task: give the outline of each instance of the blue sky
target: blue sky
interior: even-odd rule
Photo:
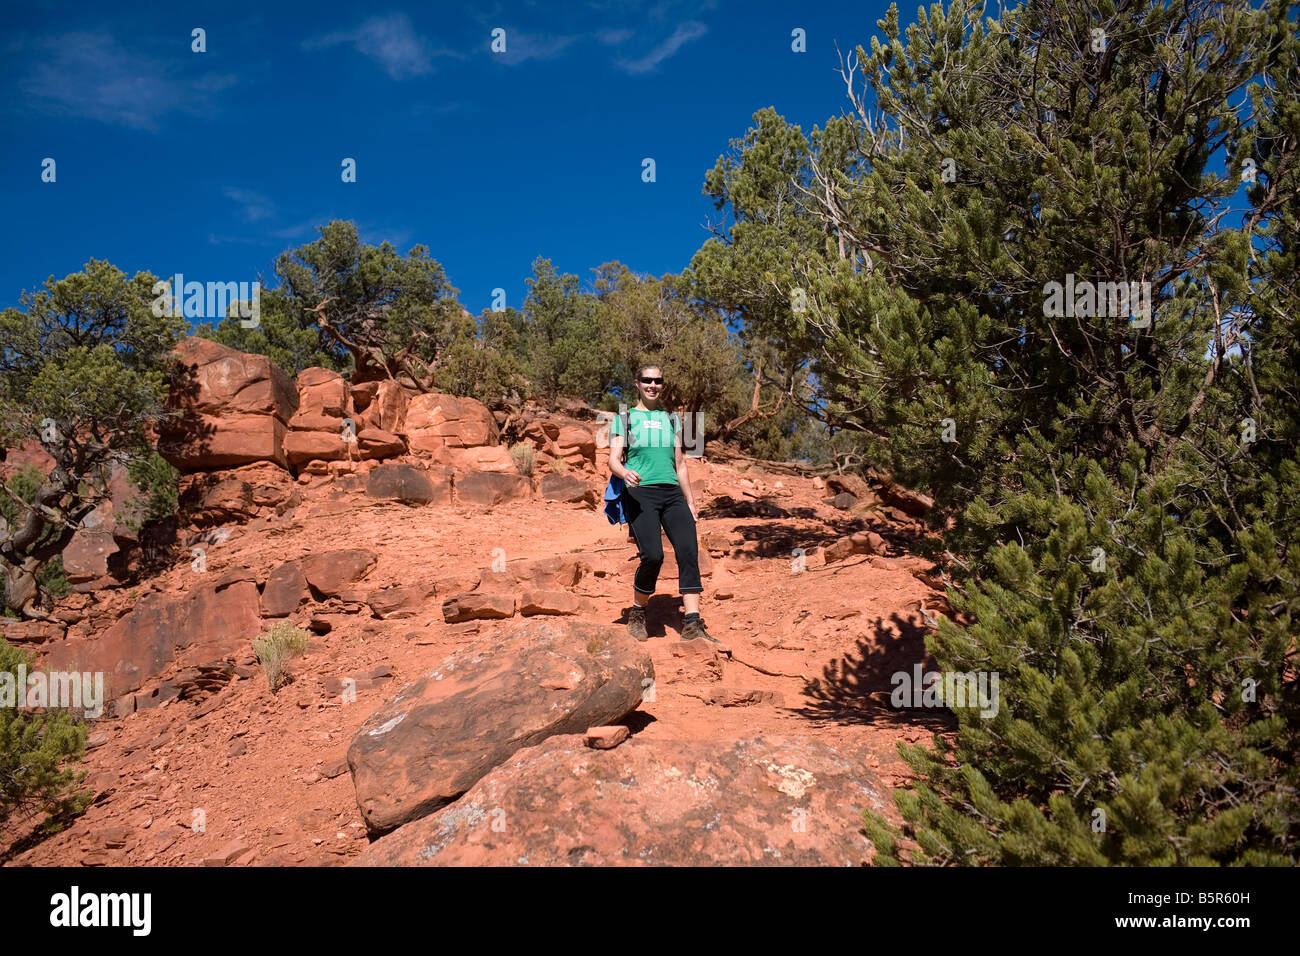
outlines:
[[[654,275],[682,270],[707,236],[703,223],[716,212],[702,190],[705,173],[761,107],[772,106],[806,131],[847,107],[836,51],[867,46],[888,3],[827,0],[812,7],[774,0],[680,0],[391,5],[317,2],[102,5],[10,2],[0,14],[0,212],[7,227],[0,238],[0,306],[17,305],[20,291],[78,270],[93,256],[124,269],[204,281],[269,280],[276,255],[316,238],[315,227],[335,218],[354,220],[366,242],[392,241],[403,253],[418,241],[443,265],[466,307],[477,316],[501,286],[508,305],[522,305],[532,261],[540,254],[589,283],[592,268],[612,259]],[[791,30],[806,30],[807,53],[791,52]],[[357,160],[357,182],[340,181],[345,156]],[[191,30],[205,29],[207,53],[192,52]],[[42,160],[55,159],[57,182],[41,182]],[[492,30],[505,29],[506,53],[491,52]],[[657,182],[642,182],[642,159],[655,159]]]

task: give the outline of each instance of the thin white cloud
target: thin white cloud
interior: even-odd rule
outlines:
[[[308,220],[304,220],[299,223],[273,230],[269,230],[268,234],[274,238],[282,240],[291,240],[302,236],[311,235],[311,239],[320,238],[315,233],[316,227],[326,224],[334,217],[318,216]]]
[[[179,77],[171,64],[125,49],[110,33],[75,32],[34,40],[29,46],[40,55],[20,85],[33,105],[46,111],[157,132],[162,117],[174,110],[196,115],[211,114],[217,107],[216,94],[237,82],[234,75],[208,72],[193,78]]]
[[[634,31],[630,29],[616,29],[610,28],[598,31],[595,35],[596,39],[602,44],[607,45],[617,45],[627,41],[634,35]]]
[[[506,51],[494,54],[494,58],[508,65],[516,65],[530,59],[541,60],[551,59],[559,55],[582,37],[578,35],[528,34],[506,28]]]
[[[221,234],[210,233],[208,239],[209,244],[214,245],[232,244],[247,245],[255,245],[262,246],[267,245],[267,240],[263,237],[245,237],[233,236]]]
[[[236,202],[239,206],[239,216],[246,224],[276,217],[276,207],[270,199],[253,191],[237,187],[227,187],[222,191],[226,197]]]
[[[461,56],[454,51],[433,47],[427,39],[419,35],[407,15],[399,12],[369,19],[353,30],[336,32],[304,41],[301,48],[308,51],[324,50],[343,44],[351,45],[359,52],[378,62],[392,79],[401,80],[434,72],[434,58],[441,56]]]
[[[697,21],[688,21],[679,25],[671,36],[656,46],[648,53],[639,59],[631,61],[620,61],[619,65],[628,73],[639,74],[653,71],[658,65],[672,56],[684,45],[707,34],[707,26]]]

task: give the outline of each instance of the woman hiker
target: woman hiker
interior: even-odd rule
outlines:
[[[646,606],[654,591],[664,557],[660,529],[665,531],[675,553],[685,616],[681,640],[703,639],[718,644],[722,643],[708,634],[699,613],[699,599],[703,589],[698,565],[697,512],[687,473],[680,430],[673,427],[678,416],[671,416],[658,403],[664,387],[663,373],[659,366],[642,366],[636,378],[639,401],[628,413],[632,439],[626,464],[621,460],[624,443],[621,416],[615,418],[611,427],[609,463],[612,472],[625,482],[622,504],[641,558],[634,578],[634,604],[627,610],[628,632],[639,640],[647,639]]]

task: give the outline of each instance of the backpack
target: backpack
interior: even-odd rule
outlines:
[[[632,441],[632,435],[630,423],[630,409],[621,413],[620,417],[622,425],[622,436],[625,440],[621,455],[621,462],[625,464],[627,462]],[[670,412],[669,419],[675,435],[680,432],[680,419],[677,412]]]

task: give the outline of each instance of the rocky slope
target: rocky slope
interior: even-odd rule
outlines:
[[[892,710],[890,675],[924,661],[925,618],[943,606],[923,560],[909,553],[927,502],[885,480],[792,478],[716,450],[689,463],[700,514],[703,619],[727,652],[678,640],[683,621],[671,546],[650,609],[648,642],[627,639],[621,620],[630,599],[637,552],[624,526],[611,526],[598,506],[606,478],[602,432],[590,409],[533,410],[512,428],[536,450],[533,476],[522,476],[500,438],[504,416],[468,399],[403,393],[389,382],[353,386],[325,370],[306,370],[295,384],[263,359],[192,339],[182,347],[196,371],[186,424],[163,437],[161,448],[183,470],[186,519],[158,572],[139,580],[141,547],[108,507],[73,549],[68,572],[76,587],[49,622],[4,624],[5,636],[40,653],[46,669],[104,670],[111,703],[92,727],[86,765],[97,800],[67,831],[37,842],[29,820],[3,835],[13,865],[298,865],[490,862],[859,863],[871,854],[853,820],[863,805],[895,815],[889,790],[907,779],[895,745],[949,729],[941,711]],[[291,620],[313,633],[308,650],[289,664],[293,682],[273,694],[250,645],[277,620]],[[583,724],[627,726],[631,738],[608,751],[588,748]],[[449,661],[476,662],[445,685]]]

